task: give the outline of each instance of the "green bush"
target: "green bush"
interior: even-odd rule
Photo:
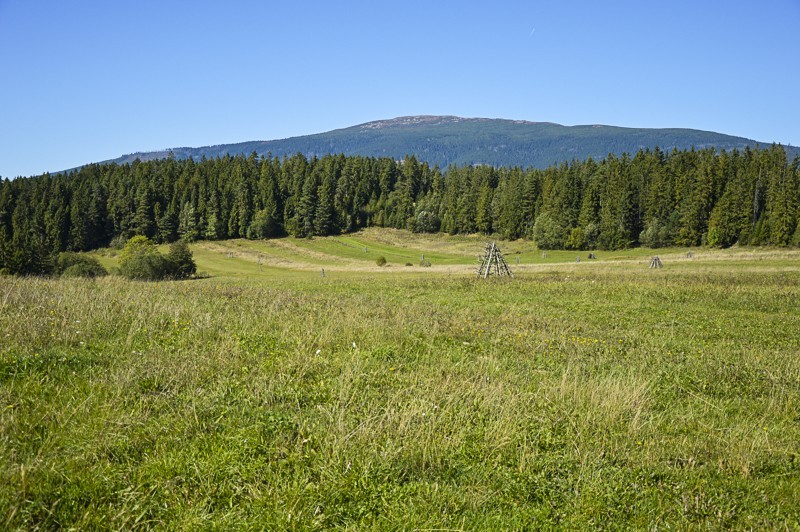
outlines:
[[[152,281],[172,278],[183,279],[194,275],[196,271],[196,266],[187,243],[183,240],[171,244],[167,257],[159,253],[154,243],[144,236],[136,236],[129,240],[120,254],[120,274],[130,279]]]
[[[639,240],[642,245],[652,248],[659,248],[669,246],[671,243],[667,226],[660,224],[658,220],[654,219],[648,222],[645,229],[639,234]],[[717,244],[716,239],[713,245]]]
[[[101,265],[102,271],[98,272],[94,267],[86,263],[78,263],[70,266],[64,270],[61,274],[62,277],[72,277],[91,278],[91,279],[107,275],[107,271]]]
[[[134,236],[126,242],[120,254],[120,265],[137,256],[149,255],[158,253],[156,246],[150,239],[144,236]]]
[[[116,250],[120,250],[123,249],[126,243],[126,238],[122,235],[117,235],[112,238],[109,244],[109,247]]]
[[[598,245],[598,241],[600,232],[600,228],[597,224],[590,222],[584,229],[584,249],[596,249]]]
[[[438,232],[441,226],[441,222],[436,214],[431,211],[421,210],[415,217],[412,232],[425,233],[433,233]]]
[[[565,249],[576,250],[580,250],[584,249],[585,245],[585,234],[583,228],[578,227],[569,230],[569,235],[567,240],[565,244]]]
[[[568,236],[568,229],[564,227],[558,219],[547,213],[543,213],[537,217],[533,229],[533,237],[539,249],[563,249]]]
[[[385,257],[383,256],[379,256],[378,258],[377,256],[376,263],[377,265],[382,267],[386,265],[387,263],[387,261]]]
[[[96,258],[83,254],[72,252],[63,252],[58,255],[56,262],[56,273],[66,277],[83,277],[92,278],[104,276],[108,274],[107,270],[102,266]]]
[[[173,264],[173,275],[177,278],[183,279],[188,278],[196,273],[196,265],[188,245],[185,241],[176,241],[170,245],[167,259]]]
[[[127,278],[137,280],[154,281],[169,278],[174,276],[174,264],[168,259],[156,251],[155,253],[141,254],[129,258],[120,264],[120,273]]]

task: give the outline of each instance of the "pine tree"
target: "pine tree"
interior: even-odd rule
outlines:
[[[12,248],[11,236],[9,231],[5,224],[0,223],[0,274],[8,272],[10,274],[10,267]]]
[[[314,235],[314,221],[316,212],[317,200],[317,195],[320,182],[320,177],[316,168],[307,174],[302,187],[302,194],[297,205],[298,234],[294,236],[309,237]]]
[[[88,198],[88,210],[86,216],[86,221],[88,228],[88,245],[89,249],[95,249],[107,245],[111,237],[109,229],[107,206],[107,196],[103,187],[99,181],[96,181],[91,184],[91,192]]]
[[[191,201],[186,201],[181,207],[178,217],[178,233],[181,239],[188,241],[194,241],[199,237],[199,233],[195,208]]]
[[[151,194],[148,188],[143,187],[137,195],[136,204],[136,210],[133,219],[133,225],[132,229],[135,234],[152,238],[155,233],[156,223],[155,225],[154,207]]]
[[[174,201],[171,201],[165,210],[160,215],[157,219],[157,233],[156,240],[161,243],[167,243],[174,242],[178,236],[178,217],[177,208]]]
[[[487,235],[493,233],[493,214],[492,210],[493,196],[493,191],[488,180],[484,180],[481,184],[478,194],[476,209],[476,219],[475,224],[477,231]]]
[[[335,173],[327,170],[317,191],[317,202],[313,225],[314,229],[314,234],[323,236],[334,234],[337,228],[336,219],[336,215],[334,205],[335,198],[336,177]]]
[[[253,197],[252,190],[248,175],[240,171],[237,165],[237,171],[235,175],[239,174],[239,180],[235,205],[234,210],[236,211],[238,224],[235,228],[235,235],[241,237],[245,237],[252,218],[253,210]]]
[[[773,145],[769,152],[769,179],[766,209],[769,214],[770,228],[769,243],[780,246],[787,246],[792,239],[796,223],[795,216],[797,197],[796,191],[797,187],[792,173],[789,169],[785,151],[781,148]]]
[[[89,246],[90,239],[87,214],[88,214],[88,202],[86,197],[80,191],[73,196],[69,211],[70,213],[70,224],[69,241],[67,249],[74,251],[84,251],[90,249]]]
[[[12,216],[12,225],[13,231],[5,269],[10,273],[18,275],[39,275],[48,274],[53,271],[53,253],[44,236],[44,232],[36,217],[32,215],[32,202],[23,194],[19,199]]]

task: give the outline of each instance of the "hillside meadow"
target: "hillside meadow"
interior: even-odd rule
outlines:
[[[200,279],[146,284],[111,276],[95,280],[0,277],[0,525],[3,529],[186,528],[299,530],[339,527],[355,529],[714,528],[763,529],[800,528],[800,250],[706,249],[630,250],[598,253],[595,261],[582,252],[540,252],[524,241],[498,242],[515,274],[514,279],[479,281],[474,274],[483,241],[477,237],[416,236],[406,232],[373,229],[342,237],[193,243]],[[111,269],[118,259],[111,249],[94,254]],[[663,269],[648,269],[649,258],[657,252],[665,263]]]

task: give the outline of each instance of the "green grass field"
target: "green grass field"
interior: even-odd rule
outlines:
[[[189,528],[298,530],[331,528],[421,530],[567,528],[798,529],[800,517],[800,250],[695,249],[691,260],[683,249],[601,252],[591,262],[583,252],[540,252],[526,242],[498,242],[515,274],[514,280],[474,279],[483,240],[478,237],[420,236],[398,231],[374,230],[333,238],[197,243],[191,248],[205,279],[145,284],[111,276],[95,281],[0,277],[0,527],[4,529]],[[117,262],[110,250],[96,254],[110,268]],[[658,253],[665,268],[648,269],[649,258]],[[385,267],[374,264],[380,254],[389,261]],[[419,266],[423,253],[432,266]]]

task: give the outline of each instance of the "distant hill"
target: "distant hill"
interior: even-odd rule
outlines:
[[[531,166],[541,168],[565,161],[603,158],[609,154],[635,153],[640,149],[659,147],[664,151],[711,147],[728,150],[770,145],[750,139],[694,129],[653,129],[592,125],[565,126],[553,123],[481,118],[463,118],[452,116],[412,116],[371,122],[328,132],[279,140],[246,142],[194,148],[183,147],[160,151],[132,153],[107,162],[128,163],[136,159],[147,160],[167,157],[171,152],[180,159],[256,153],[263,155],[270,153],[274,156],[292,155],[299,152],[311,157],[334,153],[401,159],[406,155],[414,155],[420,160],[443,167],[451,165]],[[788,147],[790,158],[800,154],[800,148]]]

